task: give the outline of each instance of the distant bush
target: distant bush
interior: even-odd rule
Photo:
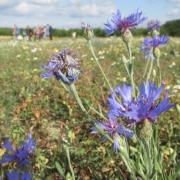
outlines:
[[[75,29],[67,29],[69,30],[63,29],[54,29],[53,34],[54,36],[61,37],[68,37],[72,36],[72,33],[75,32],[76,32],[76,36],[82,36],[83,34],[83,33],[82,29],[77,29],[79,28]]]
[[[133,30],[133,35],[136,36],[147,36],[148,32],[146,28],[138,28]]]
[[[103,29],[99,28],[95,28],[94,31],[95,36],[100,37],[105,37],[106,35],[105,31]]]
[[[0,35],[7,36],[11,36],[12,34],[12,28],[0,28]]]
[[[161,32],[164,34],[166,34],[170,36],[179,36],[180,38],[180,19],[177,20],[169,21],[165,23],[162,27]]]

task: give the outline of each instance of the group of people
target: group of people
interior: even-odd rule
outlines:
[[[16,25],[14,25],[13,31],[13,35],[16,40],[23,40],[21,39],[29,40],[33,40],[33,39],[35,40],[48,39],[52,40],[53,36],[53,29],[51,25],[47,24],[48,25],[42,26],[39,25],[33,28],[32,28],[28,26],[25,29],[21,28],[20,28]]]

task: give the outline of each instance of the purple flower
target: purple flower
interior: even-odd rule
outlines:
[[[131,29],[135,27],[141,23],[147,18],[143,17],[142,16],[142,12],[137,10],[137,12],[132,14],[127,17],[122,18],[119,10],[117,10],[117,11],[113,16],[111,20],[111,22],[107,22],[105,25],[105,30],[108,36],[109,35],[110,35],[117,31],[119,31],[123,33],[127,30]]]
[[[167,44],[169,39],[168,38],[168,37],[163,35],[161,36],[156,35],[152,38],[145,38],[143,44],[142,45],[142,49],[143,47],[147,48],[145,47],[150,48],[155,48],[161,45],[163,45]]]
[[[143,51],[145,55],[145,59],[149,59],[152,60],[154,59],[154,55],[153,53],[155,52],[153,52],[155,48],[160,47],[158,46],[167,44],[169,39],[167,38],[169,37],[162,35],[164,36],[160,36],[156,35],[154,36],[152,37],[154,38],[145,38],[141,46],[141,51]]]
[[[32,138],[31,134],[29,134],[28,138],[21,146],[21,147],[16,149],[14,148],[8,138],[2,146],[6,149],[6,153],[3,155],[1,161],[0,159],[0,164],[8,163],[12,163],[14,162],[19,166],[17,167],[22,167],[28,164],[29,163],[29,159],[30,155],[32,155],[35,149],[35,143],[33,139]]]
[[[29,172],[24,172],[22,175],[21,179],[24,180],[32,180],[31,175],[30,176]]]
[[[132,98],[132,89],[130,85],[119,86],[114,90],[108,100],[109,106],[109,118],[120,118],[118,117],[124,118],[129,125],[134,124],[140,123],[146,120],[151,121],[149,122],[154,123],[158,116],[164,112],[168,111],[171,108],[175,106],[169,102],[168,93],[166,92],[164,97],[162,101],[159,100],[161,94],[163,94],[164,86],[158,87],[154,84],[150,82],[147,82],[142,84],[139,88],[139,95],[136,100]]]
[[[19,180],[19,172],[15,171],[10,171],[12,172],[8,172],[7,175],[8,180]]]
[[[18,179],[25,180],[31,180],[32,179],[29,173],[28,172],[24,172],[22,175],[22,177],[18,171],[10,171],[12,172],[8,172],[7,175],[8,180],[20,180]],[[21,178],[19,177],[21,176]]]
[[[74,82],[78,77],[81,71],[80,72],[80,68],[78,60],[75,53],[72,50],[68,49],[62,49],[59,53],[55,54],[50,60],[47,65],[43,66],[43,69],[47,70],[49,72],[41,74],[41,77],[45,78],[49,78],[50,77],[55,76],[56,79],[59,80],[63,81],[66,84],[70,84]]]
[[[149,32],[153,32],[154,30],[159,31],[160,29],[160,22],[157,20],[152,20],[148,22],[147,27]]]
[[[123,136],[127,138],[131,138],[133,136],[133,132],[117,122],[114,117],[114,119],[109,119],[108,121],[104,122],[96,122],[95,126],[97,127],[93,128],[92,134],[93,133],[97,134],[99,131],[100,130],[105,131],[103,132],[108,133],[111,138],[113,138],[114,143],[113,148],[114,146],[115,151],[120,150],[119,137],[119,136]]]

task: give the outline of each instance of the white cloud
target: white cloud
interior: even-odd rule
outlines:
[[[0,0],[0,5],[5,5],[9,3],[11,1],[7,0]]]
[[[78,8],[78,9],[81,14],[81,15],[85,15],[96,16],[107,14],[108,11],[108,15],[110,11],[112,13],[114,10],[115,9],[114,6],[105,6],[101,5],[103,6],[99,6],[96,4],[85,4],[87,5],[83,5]]]
[[[180,0],[168,0],[171,2],[176,3],[180,3]]]
[[[23,1],[24,2],[20,2],[20,3],[15,5],[14,7],[7,11],[6,12],[7,15],[20,16],[24,16],[34,18],[41,18],[45,17],[53,12],[55,8],[54,6],[47,6],[45,7],[39,4],[34,4],[29,2]]]
[[[20,0],[15,0],[17,1],[11,0],[0,0],[0,6],[1,10],[0,11],[3,10],[5,10],[7,8],[12,7],[17,4]]]
[[[31,5],[29,3],[25,2],[21,2],[21,3],[15,6],[14,9],[18,14],[26,15],[27,14],[31,11]]]
[[[90,24],[94,27],[97,26],[103,26],[103,23],[107,21],[111,16],[114,11],[118,8],[120,8],[126,12],[130,8],[123,6],[123,0],[121,4],[118,0],[0,0],[0,26],[7,26],[7,25],[11,26],[15,23],[18,25],[26,26],[27,25],[33,26],[37,24],[44,24],[48,23],[58,27],[79,27],[82,21]],[[161,15],[161,18],[164,17],[164,21],[168,19],[171,19],[180,17],[180,0],[163,0],[169,6],[165,9],[163,9],[163,15]],[[162,14],[162,11],[154,13],[157,14]],[[128,2],[133,1],[131,0],[127,0]],[[141,0],[146,1],[148,0]]]
[[[71,7],[70,14],[72,16],[78,17],[89,16],[99,16],[108,15],[112,13],[115,9],[115,7],[114,3],[107,0],[102,1],[102,0],[97,1],[93,1],[90,3],[82,3],[78,0],[71,0],[70,7]]]
[[[171,7],[169,11],[167,12],[167,16],[171,19],[175,19],[180,18],[180,0],[167,0],[170,4],[171,2]]]
[[[175,6],[180,6],[180,0],[167,0]]]
[[[0,25],[6,26],[7,24],[11,25],[15,23],[18,25],[23,26],[23,22],[25,27],[27,25],[33,26],[37,24],[44,24],[48,23],[58,27],[79,27],[82,21],[90,24],[93,26],[98,26],[102,25],[115,9],[114,0],[88,0],[90,1],[84,0],[0,0]],[[2,20],[6,19],[7,23]]]
[[[115,10],[115,6],[113,2],[109,0],[101,0],[95,1],[97,0],[91,0],[90,2],[79,0],[15,0],[17,1],[11,0],[0,0],[1,3],[6,4],[11,1],[5,9],[4,5],[1,9],[0,14],[4,14],[16,16],[14,15],[19,15],[23,16],[24,15],[30,15],[33,17],[39,14],[39,15],[47,12],[51,14],[51,16],[59,16],[74,17],[78,18],[83,17],[81,18],[88,17],[98,17],[106,15],[110,15]]]
[[[99,15],[102,9],[100,8],[95,4],[88,4],[80,6],[79,5],[78,9],[80,13],[80,14],[84,15],[88,15],[97,16]]]
[[[180,9],[179,8],[175,8],[171,10],[170,10],[167,15],[170,17],[172,17],[172,18],[180,16]]]
[[[59,1],[57,0],[30,0],[30,2],[38,5],[53,5],[57,3]]]

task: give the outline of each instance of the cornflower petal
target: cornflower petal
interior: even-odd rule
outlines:
[[[144,52],[145,58],[145,59],[150,60],[148,59],[153,60],[155,59],[154,57],[153,50],[158,47],[164,45],[168,43],[169,39],[168,37],[163,35],[163,36],[154,35],[152,38],[145,38],[141,46],[140,50],[143,52]]]
[[[128,85],[124,84],[123,87],[119,86],[117,86],[116,90],[115,90],[117,94],[121,96],[123,100],[123,102],[127,103],[131,103],[132,99],[132,87]]]
[[[131,132],[131,130],[124,127],[122,127],[118,129],[118,134],[120,134],[128,138],[131,138],[134,134],[132,130]]]
[[[124,118],[127,122],[130,126],[130,124],[139,123],[146,120],[153,122],[156,120],[161,113],[165,112],[171,108],[175,106],[174,105],[169,103],[168,93],[166,91],[165,96],[165,97],[161,102],[157,102],[163,92],[164,88],[165,88],[163,84],[159,87],[149,81],[142,84],[139,88],[139,94],[137,98],[138,99],[132,99],[132,97],[127,95],[131,92],[128,89],[127,92],[124,92],[126,88],[122,89],[122,87],[128,87],[126,86],[118,86],[119,90],[119,93],[116,93],[116,99],[114,96],[114,92],[112,92],[112,94],[109,98],[108,100],[109,110],[108,114],[109,118]],[[119,99],[123,99],[120,102]]]
[[[20,167],[27,165],[29,162],[29,157],[33,152],[35,148],[35,143],[33,139],[32,140],[32,136],[30,133],[28,136],[28,139],[24,142],[20,148],[14,149],[10,148],[9,146],[9,142],[7,143],[6,144],[8,148],[10,151],[6,150],[8,151],[3,155],[1,161],[0,159],[0,164],[16,162],[19,167],[22,166]]]
[[[78,79],[78,77],[80,74],[81,73],[79,63],[75,54],[72,50],[68,49],[62,49],[61,51],[54,55],[52,57],[49,61],[47,65],[43,66],[45,70],[49,71],[40,75],[43,78],[48,78],[54,76],[57,80],[61,80],[62,81],[66,84],[70,85],[71,84]]]
[[[116,13],[114,13],[112,17],[111,22],[107,22],[105,25],[105,33],[106,31],[107,35],[110,35],[117,31],[124,32],[129,29],[131,29],[135,27],[145,20],[147,18],[143,17],[142,16],[142,12],[137,10],[137,12],[132,14],[127,17],[122,18],[119,10],[117,10]]]
[[[8,172],[7,175],[8,180],[19,180],[19,172],[15,171],[10,171],[12,172]]]
[[[24,172],[21,178],[23,180],[32,180],[31,175],[30,176],[29,172]]]
[[[114,138],[113,149],[116,151],[114,152],[118,152],[120,150],[120,146],[119,142],[118,137],[116,137]]]
[[[108,134],[113,140],[114,141],[113,144],[114,150],[116,151],[120,149],[119,140],[117,140],[121,137],[119,136],[125,136],[123,137],[129,138],[133,136],[133,132],[130,130],[124,127],[122,124],[118,123],[116,119],[110,119],[107,121],[103,122],[99,122],[99,121],[95,123],[95,127],[93,128],[92,129],[92,133],[96,133],[95,134],[99,133],[99,130],[101,130]],[[107,139],[106,137],[105,140]]]
[[[151,118],[151,119],[155,119],[156,118],[162,113],[167,111],[175,106],[174,104],[170,104],[169,102],[169,98],[167,98],[165,99],[159,103],[157,107],[156,107],[151,111],[149,115]]]
[[[160,22],[157,20],[152,20],[148,22],[147,27],[148,31],[151,32],[155,30],[158,31],[160,30]]]
[[[2,146],[4,148],[9,151],[13,151],[14,149],[9,139],[6,139]]]

